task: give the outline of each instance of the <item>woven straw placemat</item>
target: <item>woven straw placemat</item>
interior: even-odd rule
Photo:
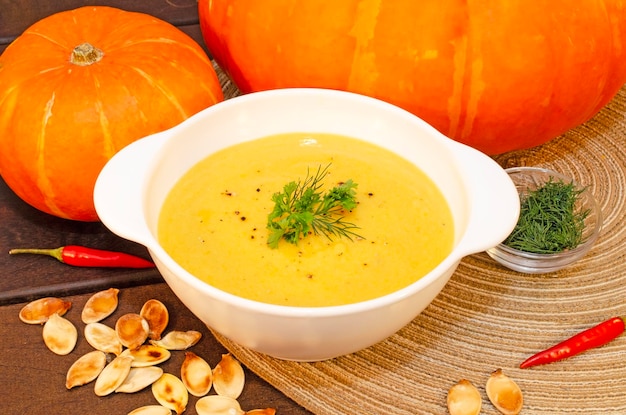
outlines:
[[[446,391],[462,377],[471,380],[483,394],[483,414],[499,414],[486,397],[483,386],[493,370],[500,368],[521,386],[525,400],[523,414],[626,414],[626,335],[607,345],[561,362],[524,370],[518,368],[519,363],[528,356],[614,315],[626,315],[626,86],[608,106],[589,122],[538,148],[505,154],[495,158],[503,167],[524,166],[541,166],[565,173],[590,188],[601,205],[604,218],[603,230],[597,242],[587,256],[572,266],[556,273],[537,275],[521,274],[501,267],[483,253],[465,258],[443,291],[413,322],[386,340],[358,353],[322,362],[302,363],[277,360],[241,347],[216,333],[217,339],[250,369],[307,409],[318,415],[356,414],[446,414]],[[222,77],[226,97],[233,97],[238,91]]]

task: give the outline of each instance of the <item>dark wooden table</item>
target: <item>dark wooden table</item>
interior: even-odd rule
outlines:
[[[115,394],[105,397],[96,397],[92,384],[68,390],[64,387],[66,371],[76,358],[93,349],[82,336],[84,325],[80,320],[80,310],[91,294],[110,287],[120,288],[120,304],[116,312],[102,322],[112,327],[121,314],[138,311],[146,300],[156,298],[165,303],[170,312],[169,329],[202,331],[203,339],[191,349],[214,366],[226,351],[195,316],[191,314],[173,294],[156,270],[117,270],[78,268],[70,267],[48,257],[32,256],[9,256],[8,249],[16,247],[55,247],[73,244],[123,251],[147,257],[147,252],[143,247],[115,236],[99,223],[86,223],[63,220],[37,211],[23,202],[0,179],[0,384],[2,388],[0,412],[15,414],[125,414],[137,407],[156,403],[149,388],[134,394]],[[45,1],[28,0],[22,1],[0,0],[0,52],[29,25],[52,13],[85,5],[104,4],[151,14],[174,23],[202,44],[198,22],[196,0],[131,0],[89,1],[67,0]],[[18,318],[19,311],[26,302],[45,296],[58,296],[73,302],[73,307],[65,316],[78,327],[79,340],[75,350],[68,356],[58,356],[47,350],[42,339],[42,327],[24,324]],[[309,413],[257,376],[246,369],[247,383],[239,401],[244,409],[275,407],[280,414],[304,415]],[[172,358],[161,366],[167,372],[179,374],[185,352],[173,352]],[[191,396],[186,414],[195,414],[195,398]]]

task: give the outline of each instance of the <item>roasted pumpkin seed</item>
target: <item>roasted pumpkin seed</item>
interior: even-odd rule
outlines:
[[[97,396],[105,396],[110,394],[116,390],[124,381],[128,375],[131,369],[132,357],[126,356],[118,356],[111,361],[102,371],[95,381],[94,391]]]
[[[188,391],[180,379],[174,375],[165,372],[159,379],[152,384],[152,393],[159,404],[174,411],[178,414],[184,412],[188,403]]]
[[[161,377],[163,373],[163,369],[156,366],[145,367],[131,368],[123,383],[114,391],[117,393],[132,393],[137,392],[149,386]]]
[[[161,335],[167,326],[169,321],[169,313],[167,308],[161,301],[154,299],[150,299],[143,304],[140,314],[148,323],[149,327],[149,338],[153,340],[157,340],[161,339]]]
[[[212,386],[212,370],[209,364],[204,359],[192,352],[186,352],[184,360],[181,367],[181,379],[184,385],[186,386],[189,393],[197,397],[201,397],[207,394],[210,390]]]
[[[122,352],[123,347],[114,329],[102,323],[97,322],[87,324],[84,329],[84,334],[85,338],[90,345],[97,350],[107,353],[111,353],[119,356]]]
[[[116,309],[118,305],[118,299],[119,289],[113,288],[109,288],[109,289],[95,293],[89,298],[82,309],[81,316],[82,321],[86,324],[98,322],[112,314]]]
[[[245,379],[245,375],[241,364],[229,353],[223,355],[220,361],[213,370],[213,385],[214,389],[218,395],[226,396],[234,399],[238,398],[243,390]]]
[[[196,403],[195,408],[198,415],[242,415],[246,412],[242,410],[239,403],[236,399],[227,396],[217,395],[211,395],[200,398]]]
[[[101,351],[97,350],[85,354],[74,362],[69,369],[66,375],[66,388],[70,389],[74,387],[84,385],[96,379],[106,365],[106,354]]]
[[[123,356],[129,356],[133,357],[132,367],[143,367],[157,365],[169,359],[172,353],[168,350],[154,345],[143,345],[134,350],[126,349],[120,354]]]
[[[133,350],[141,346],[148,339],[149,327],[148,322],[138,314],[134,313],[129,313],[122,316],[116,321],[115,330],[122,345],[129,349]]]
[[[523,395],[517,383],[503,373],[501,369],[496,369],[491,375],[486,384],[486,393],[492,404],[504,415],[517,415],[521,411],[523,404]]]
[[[479,415],[481,410],[482,402],[481,394],[475,386],[471,382],[466,379],[463,379],[449,389],[447,397],[447,405],[450,415]]]
[[[128,413],[127,415],[171,415],[171,409],[167,408],[160,405],[147,405],[149,406],[144,406],[136,409]]]
[[[55,297],[47,297],[35,300],[25,305],[19,312],[19,319],[23,322],[29,324],[43,324],[48,320],[51,315],[56,314],[62,317],[71,307],[71,302],[66,301]]]
[[[44,342],[49,349],[56,354],[61,355],[67,355],[73,350],[77,342],[78,334],[76,327],[68,320],[57,314],[52,314],[45,323],[43,329],[43,338]]]
[[[186,331],[178,331],[177,330],[168,332],[161,340],[150,340],[151,344],[165,348],[169,350],[185,350],[193,346],[201,339],[202,335],[200,332],[192,330]]]

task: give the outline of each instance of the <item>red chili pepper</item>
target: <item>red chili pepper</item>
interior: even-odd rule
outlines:
[[[613,340],[625,331],[625,323],[622,317],[613,317],[566,340],[550,348],[540,352],[530,357],[520,364],[520,368],[527,368],[533,366],[545,364],[564,359],[573,356],[589,349],[601,346]]]
[[[63,263],[74,266],[81,267],[101,267],[124,268],[151,268],[156,267],[154,263],[143,258],[125,253],[90,248],[81,246],[71,245],[53,249],[11,249],[8,254],[38,254],[51,256]]]

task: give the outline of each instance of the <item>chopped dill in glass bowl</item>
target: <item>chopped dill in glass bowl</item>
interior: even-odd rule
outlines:
[[[519,191],[521,207],[519,220],[513,232],[500,245],[487,250],[487,254],[499,263],[515,271],[534,274],[554,272],[569,265],[585,256],[598,237],[602,224],[602,215],[598,204],[587,187],[583,187],[567,176],[544,168],[526,167],[505,169]]]

